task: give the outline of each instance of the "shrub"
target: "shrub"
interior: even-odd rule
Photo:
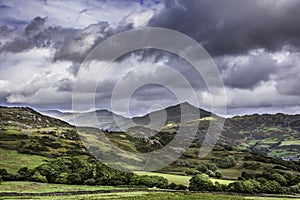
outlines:
[[[213,184],[209,178],[209,176],[205,174],[201,173],[203,174],[198,174],[194,176],[190,179],[189,190],[194,191],[200,191],[213,190]]]
[[[55,180],[55,183],[67,184],[68,182],[68,178],[69,174],[65,172],[61,173],[60,173]]]
[[[192,169],[186,169],[185,172],[186,175],[194,175],[199,173],[200,172],[196,169],[190,168]]]
[[[221,177],[222,179],[222,173],[219,171],[215,171],[215,177],[220,179]]]
[[[268,181],[264,183],[261,187],[261,191],[265,193],[279,194],[284,192],[283,188],[281,186],[278,182],[274,181]]]
[[[207,166],[201,163],[200,163],[197,168],[198,171],[202,173],[206,173],[208,169]]]
[[[187,186],[180,184],[179,184],[173,189],[178,190],[186,190],[187,188]]]
[[[41,174],[37,171],[35,172],[34,173],[30,178],[30,180],[43,183],[47,183],[48,182],[46,177],[41,175]]]
[[[236,161],[233,156],[228,156],[223,159],[218,160],[217,162],[217,166],[221,168],[230,168],[235,166],[236,165]]]
[[[73,174],[69,174],[67,178],[67,182],[70,184],[82,184],[82,180],[80,174],[76,173],[71,173]]]
[[[239,181],[231,183],[228,186],[228,190],[232,192],[245,193],[251,193],[249,194],[257,193],[259,192],[261,188],[260,183],[254,180],[247,180],[243,181]]]
[[[215,172],[217,169],[217,167],[215,163],[209,163],[206,165],[208,169]]]
[[[285,177],[278,173],[274,173],[274,175],[273,173],[271,177],[272,179],[273,180],[277,182],[282,186],[283,186],[287,185],[287,181]]]
[[[178,185],[172,182],[173,183],[169,184],[169,189],[175,190],[175,187]]]
[[[142,185],[148,187],[152,187],[165,188],[163,189],[168,188],[168,180],[165,178],[159,176],[155,176],[139,175],[134,175],[131,177],[130,184],[131,185]]]
[[[0,176],[4,176],[8,174],[7,170],[2,168],[1,170],[0,168]]]

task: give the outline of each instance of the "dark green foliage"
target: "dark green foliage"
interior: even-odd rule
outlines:
[[[68,175],[67,180],[68,184],[82,184],[83,182],[80,174],[76,173],[72,173]]]
[[[178,185],[174,183],[170,183],[172,184],[169,184],[168,188],[174,190],[186,190],[187,188],[188,187],[181,184],[178,184]]]
[[[228,156],[223,159],[221,159],[217,160],[217,166],[221,168],[230,168],[235,166],[236,165],[236,161],[234,157],[232,156]]]
[[[46,177],[47,181],[50,183],[55,183],[56,181],[59,183],[65,183],[66,176],[76,173],[78,175],[73,175],[75,176],[79,176],[81,180],[85,180],[92,177],[92,169],[90,164],[84,161],[79,160],[78,158],[66,157],[60,157],[40,166],[35,169],[35,171],[38,171],[41,175]],[[70,181],[67,177],[67,182],[69,183],[73,183],[71,180]],[[74,182],[78,183],[81,182],[76,179],[77,180]]]
[[[29,178],[29,180],[43,183],[47,183],[48,182],[46,177],[41,175],[38,171],[35,171],[33,175]]]
[[[281,186],[278,182],[274,181],[268,181],[264,183],[261,187],[261,192],[266,193],[276,194],[280,194],[284,192],[283,188]]]
[[[206,173],[208,169],[208,167],[204,164],[200,163],[197,168],[198,171],[202,173]]]
[[[213,190],[213,184],[209,178],[209,176],[203,173],[202,174],[198,174],[194,176],[190,179],[189,190],[194,191],[206,191]]]
[[[173,189],[178,190],[187,190],[187,186],[180,184],[179,184]]]
[[[206,165],[208,169],[215,172],[217,169],[217,167],[215,163],[209,163]]]
[[[96,180],[93,178],[89,179],[88,179],[84,181],[84,184],[87,185],[96,185]]]
[[[0,176],[2,176],[2,177],[8,174],[7,170],[5,169],[0,169]]]
[[[159,176],[155,176],[139,175],[134,175],[131,177],[130,184],[133,185],[142,185],[148,187],[166,188],[168,188],[168,180],[165,178]],[[176,187],[175,185],[174,190]]]
[[[286,186],[287,185],[287,181],[285,177],[278,173],[274,173],[274,175],[273,173],[271,177],[272,179],[273,180],[277,182],[282,186]]]
[[[30,176],[31,177],[34,173],[34,171],[27,168],[28,167],[22,167],[24,168],[20,168],[17,173],[17,174],[21,175],[20,176],[19,180],[28,180]]]
[[[188,169],[186,169],[185,172],[186,175],[194,175],[199,173],[200,172],[196,169],[192,168]]]
[[[228,191],[232,192],[245,193],[249,193],[251,194],[260,192],[261,188],[261,184],[257,181],[253,180],[247,180],[243,181],[239,181],[231,183],[228,186]]]

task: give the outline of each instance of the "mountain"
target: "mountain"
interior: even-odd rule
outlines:
[[[76,126],[94,127],[102,130],[119,131],[121,131],[120,130],[119,126],[115,123],[115,119],[113,118],[117,118],[120,122],[126,123],[127,119],[127,118],[120,115],[115,114],[110,111],[104,109],[102,110],[97,110],[93,112],[63,112],[55,110],[47,110],[41,111],[43,114],[60,119],[69,123]]]
[[[200,119],[213,116],[211,115],[213,114],[209,112],[199,108],[197,108],[186,102],[180,104],[168,107],[164,109],[159,110],[152,112],[140,117],[135,117],[134,116],[133,121],[140,125],[145,125],[149,124],[151,120],[149,116],[153,116],[153,120],[161,120],[160,116],[164,111],[166,115],[166,124],[168,124],[172,123],[177,124],[181,122],[181,117],[185,118],[188,122],[189,118],[191,120],[195,119],[195,116]],[[184,115],[181,115],[181,110],[184,110]]]
[[[250,150],[256,153],[262,153],[272,157],[279,157],[283,159],[288,159],[297,160],[300,155],[300,115],[288,115],[287,114],[270,114],[258,115],[258,114],[234,117],[226,119],[222,133],[218,142],[223,145],[228,145],[241,150]],[[141,133],[145,135],[154,135],[153,130],[172,133],[177,132],[180,124],[182,124],[181,119],[181,107],[185,112],[183,117],[188,120],[183,123],[187,126],[200,122],[196,140],[202,141],[212,120],[216,123],[222,118],[210,112],[193,106],[188,103],[182,103],[170,107],[152,112],[142,116],[131,118],[136,124],[136,128],[130,123],[129,119],[119,115],[115,115],[121,123],[122,130],[128,130],[128,132],[134,135]],[[121,130],[115,122],[112,112],[107,110],[97,110],[96,112],[78,113],[64,113],[57,111],[46,112],[49,116],[53,116],[78,126],[85,126],[98,128],[102,130],[117,132]],[[95,113],[98,120],[95,123]],[[165,121],[161,122],[164,116],[166,117]],[[140,127],[144,127],[142,132]]]
[[[167,123],[159,132],[143,126],[130,127],[126,132],[114,131],[105,131],[91,127],[75,127],[61,120],[46,116],[26,107],[0,107],[0,155],[5,162],[0,161],[0,168],[9,168],[14,164],[16,169],[25,166],[31,167],[44,160],[66,155],[79,157],[85,159],[91,157],[90,153],[106,158],[113,155],[112,163],[122,164],[122,160],[128,160],[133,163],[140,162],[139,158],[134,157],[132,153],[141,153],[157,150],[167,145],[176,135],[177,129],[180,124],[180,104],[166,109],[168,114]],[[208,166],[216,163],[218,169],[225,178],[234,179],[240,176],[242,172],[259,172],[270,169],[283,169],[287,171],[300,171],[298,161],[288,161],[268,156],[269,152],[280,152],[286,155],[297,156],[299,133],[299,115],[294,116],[281,114],[273,115],[256,115],[236,117],[226,120],[224,130],[219,141],[212,151],[204,158],[198,158],[199,149],[206,130],[210,122],[219,117],[208,112],[184,103],[188,110],[187,114],[200,111],[198,137],[181,157],[170,165],[159,171],[180,174],[191,174],[204,164]],[[123,150],[115,154],[111,154],[111,143]],[[145,124],[149,115],[133,119]],[[234,165],[224,166],[227,161],[234,159]],[[113,115],[105,112],[95,112],[102,116],[106,113],[109,118]],[[268,145],[267,151],[259,146]],[[195,121],[190,121],[183,125],[188,126]],[[135,137],[136,133],[147,137]],[[62,113],[65,117],[69,113]],[[85,120],[88,115],[84,113]],[[108,139],[103,141],[103,136]],[[31,155],[41,156],[36,157]]]

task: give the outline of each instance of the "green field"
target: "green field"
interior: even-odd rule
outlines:
[[[19,153],[15,150],[8,150],[0,148],[0,168],[4,168],[5,169],[10,173],[16,173],[20,168],[25,167],[34,168],[44,163],[48,158],[41,156],[36,155],[24,154]]]
[[[230,195],[226,195],[206,193],[184,193],[176,192],[172,193],[162,192],[153,193],[149,192],[119,192],[115,193],[111,192],[113,193],[97,194],[78,195],[66,196],[26,196],[18,197],[14,196],[8,197],[0,197],[0,199],[36,199],[67,200],[71,199],[72,200],[86,200],[84,199],[91,200],[104,199],[127,200],[174,200],[172,199],[179,200],[235,200],[291,200],[291,198],[281,198],[259,197],[245,197]],[[292,198],[295,199],[297,198]]]
[[[279,146],[285,146],[296,145],[300,145],[300,140],[289,140],[281,142],[281,145]]]
[[[97,190],[111,190],[128,189],[129,187],[128,188],[124,187],[108,186],[98,186],[78,185],[57,184],[50,184],[33,182],[17,181],[5,181],[1,183],[0,188],[0,192],[19,192],[17,193],[28,192],[40,193],[47,192],[62,192],[75,191],[90,190],[88,191]]]
[[[187,186],[189,185],[189,181],[191,177],[192,176],[187,176],[171,174],[162,173],[152,172],[134,172],[137,174],[142,175],[157,176],[161,176],[167,179],[168,179],[169,183],[173,183],[180,184]],[[214,184],[214,182],[218,182],[222,184],[226,184],[226,185],[234,181],[218,179],[211,178],[211,180]]]

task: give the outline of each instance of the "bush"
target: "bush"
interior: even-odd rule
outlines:
[[[171,185],[170,183],[168,188],[174,190],[175,190],[175,189],[177,185],[178,184],[176,184],[172,182]]]
[[[215,177],[220,179],[221,177],[222,179],[222,173],[219,171],[215,171]]]
[[[195,175],[199,173],[200,172],[196,169],[190,168],[192,169],[186,169],[185,172],[186,175]]]
[[[217,166],[221,168],[230,168],[236,166],[236,161],[233,156],[228,156],[223,159],[218,160],[217,162]]]
[[[60,173],[55,180],[55,183],[66,184],[68,183],[68,178],[69,174],[65,172],[61,173]]]
[[[187,186],[180,184],[179,184],[173,189],[178,190],[187,190]]]
[[[198,174],[194,176],[190,179],[189,190],[194,191],[206,191],[213,190],[213,184],[209,178],[209,176],[205,174],[201,173],[203,174]]]
[[[208,169],[215,172],[217,169],[217,167],[215,163],[209,163],[206,165]]]
[[[34,173],[34,171],[27,168],[28,167],[22,167],[24,168],[20,168],[17,173],[20,175],[19,181],[20,180],[28,180]]]
[[[34,173],[30,178],[31,181],[34,181],[43,183],[47,183],[48,182],[46,177],[41,175],[37,170],[35,173],[34,171]]]
[[[73,174],[69,174],[67,178],[67,183],[72,184],[82,184],[82,180],[80,174],[76,173],[71,173]]]
[[[207,167],[207,166],[201,163],[200,163],[197,168],[198,171],[202,173],[207,173],[208,168]]]
[[[2,168],[0,170],[0,176],[4,176],[8,174],[7,170]]]
[[[261,186],[260,183],[254,180],[246,180],[244,181],[239,181],[231,183],[228,186],[228,191],[242,193],[251,193],[249,194],[257,193],[261,190]]]
[[[284,192],[283,188],[281,186],[278,182],[274,181],[268,181],[264,183],[261,187],[261,191],[265,193],[279,194]]]
[[[286,186],[287,185],[287,181],[285,177],[278,173],[274,173],[274,175],[273,173],[271,177],[272,179],[273,180],[277,182],[282,186]]]
[[[168,184],[168,180],[165,178],[159,176],[155,176],[139,175],[134,175],[131,177],[130,184],[131,185],[142,185],[148,187],[154,187],[166,189],[169,185]]]

